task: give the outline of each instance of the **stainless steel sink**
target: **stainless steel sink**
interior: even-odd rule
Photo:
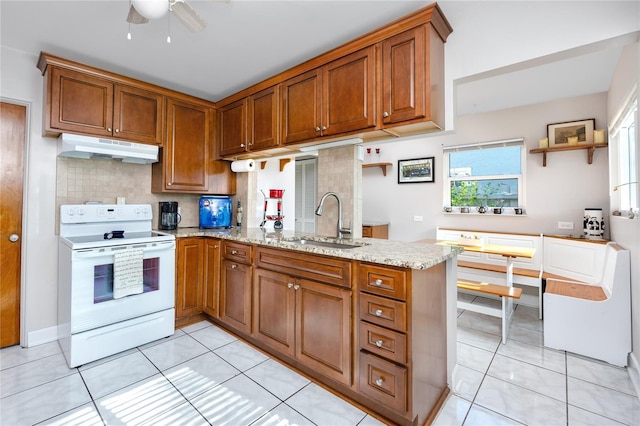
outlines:
[[[366,243],[357,243],[344,240],[320,240],[304,238],[293,238],[285,240],[285,242],[289,242],[297,244],[324,247],[338,249],[351,249],[366,246]]]

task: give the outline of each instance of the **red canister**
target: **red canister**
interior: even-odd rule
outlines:
[[[270,198],[281,198],[283,194],[284,190],[282,189],[271,189],[269,190],[270,194]]]

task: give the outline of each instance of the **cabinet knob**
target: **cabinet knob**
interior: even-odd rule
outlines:
[[[241,143],[243,144],[240,144],[240,147],[243,148],[245,147],[245,144]]]
[[[389,113],[385,111],[386,112],[383,112],[382,116],[384,117],[382,118],[387,118],[389,117]]]
[[[315,129],[317,132],[321,130],[320,127],[316,127]]]
[[[383,343],[384,342],[380,339],[378,340],[376,340],[375,345],[380,348],[381,346],[382,348]]]
[[[119,133],[119,129],[115,129],[115,132],[118,133]]]
[[[167,186],[171,186],[172,184],[172,182],[168,182],[167,185]]]
[[[381,286],[382,284],[382,280],[380,279],[376,279],[374,283],[376,287],[377,286]]]
[[[237,251],[236,250],[232,250],[231,254],[236,255],[237,253]]]
[[[384,382],[384,378],[379,378],[375,380],[375,384],[378,386],[382,386]]]
[[[232,269],[236,269],[237,267],[237,265],[236,264],[232,264],[231,267]]]
[[[323,131],[328,129],[327,128],[327,127],[323,125],[322,128]]]
[[[293,283],[288,283],[287,286],[288,288],[292,288],[293,287]]]
[[[300,287],[301,286],[297,284],[293,286],[294,290],[298,290]]]
[[[108,132],[112,132],[112,129],[111,128],[107,128],[107,129]]]
[[[375,315],[379,317],[382,315],[383,311],[381,309],[378,309],[375,311]]]

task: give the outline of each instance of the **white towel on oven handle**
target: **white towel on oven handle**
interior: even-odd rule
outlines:
[[[114,257],[113,292],[113,298],[116,299],[130,295],[143,293],[143,249],[137,249],[130,248],[115,252]]]

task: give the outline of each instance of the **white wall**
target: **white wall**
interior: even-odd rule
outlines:
[[[548,154],[547,167],[542,167],[542,156],[538,154],[527,154],[525,200],[526,216],[456,215],[442,213],[444,176],[442,146],[456,145],[524,137],[527,149],[538,148],[538,139],[546,136],[546,124],[595,117],[597,129],[606,125],[606,93],[481,114],[458,117],[456,131],[389,144],[370,145],[381,148],[382,161],[393,163],[385,178],[377,167],[363,170],[363,220],[390,222],[389,239],[409,241],[435,237],[436,226],[495,231],[549,233],[581,233],[584,207],[601,207],[608,210],[608,155],[605,149],[596,150],[592,165],[587,165],[587,151],[568,151]],[[397,160],[435,156],[435,183],[397,184]],[[574,223],[574,230],[560,232],[557,228],[557,221],[570,221]],[[424,222],[413,222],[415,215],[423,216]]]

